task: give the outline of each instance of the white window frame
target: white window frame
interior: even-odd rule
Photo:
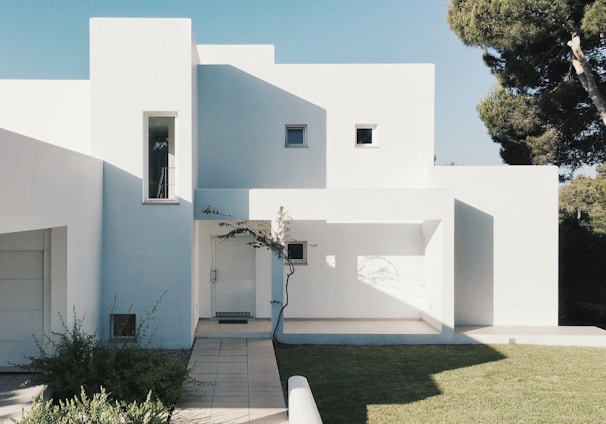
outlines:
[[[290,261],[294,264],[302,264],[306,265],[308,263],[307,246],[307,242],[305,241],[288,241],[287,244],[286,249],[287,247],[287,254],[288,252],[288,246],[292,244],[298,244],[302,245],[303,249],[303,258],[299,259],[290,259]]]
[[[379,142],[377,128],[377,124],[356,124],[354,134],[354,143],[355,147],[360,148],[375,148],[379,146]],[[372,142],[368,144],[364,144],[358,143],[358,129],[370,129],[371,131]]]
[[[142,177],[143,189],[143,204],[178,204],[178,161],[179,155],[177,139],[178,141],[178,116],[177,112],[163,111],[147,111],[143,113],[143,173]],[[158,198],[150,197],[149,188],[149,120],[154,117],[170,117],[174,118],[174,156],[175,160],[174,173],[174,193],[172,197],[164,198]]]
[[[285,124],[284,139],[284,147],[289,148],[304,148],[308,147],[307,142],[307,125],[303,124]],[[303,144],[288,144],[288,131],[291,129],[303,130]]]

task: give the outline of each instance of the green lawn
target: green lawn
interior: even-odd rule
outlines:
[[[594,348],[509,345],[325,346],[281,346],[275,350],[285,392],[287,378],[292,375],[304,375],[308,380],[324,423],[466,423],[606,423],[606,349]]]

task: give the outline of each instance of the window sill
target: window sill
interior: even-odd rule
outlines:
[[[142,204],[149,205],[175,205],[179,204],[179,200],[177,199],[147,199],[143,200]]]

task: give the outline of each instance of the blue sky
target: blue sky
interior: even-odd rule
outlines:
[[[450,30],[445,18],[449,0],[162,0],[0,0],[0,78],[33,79],[88,79],[88,18],[93,17],[187,17],[192,19],[196,40],[200,44],[275,44],[277,63],[434,63],[436,67],[436,104],[435,135],[437,164],[453,162],[463,165],[501,165],[497,145],[491,141],[476,111],[476,105],[494,85],[494,79],[482,62],[480,50],[464,46]]]

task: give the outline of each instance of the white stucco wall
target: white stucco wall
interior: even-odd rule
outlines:
[[[192,281],[193,240],[192,199],[192,141],[198,124],[193,120],[195,88],[194,70],[198,60],[189,19],[104,19],[90,19],[91,128],[93,153],[106,161],[104,168],[104,320],[108,321],[114,296],[118,300],[113,312],[123,313],[131,308],[139,320],[144,318],[151,307],[164,294],[153,322],[158,326],[156,337],[167,347],[188,347],[192,341],[193,294]],[[144,140],[144,112],[168,112],[176,115],[176,190],[179,204],[143,204]]]
[[[8,182],[0,187],[0,195],[3,200],[0,204],[0,233],[4,233],[51,228],[52,274],[52,302],[51,319],[53,331],[62,331],[57,315],[60,311],[70,326],[73,316],[71,312],[73,305],[78,315],[86,314],[84,329],[92,333],[98,328],[99,322],[101,283],[102,185],[102,161],[0,129],[0,180]]]
[[[558,175],[556,167],[504,166],[500,167],[437,167],[432,170],[432,182],[437,187],[452,188],[455,198],[455,317],[457,325],[558,325]]]
[[[434,66],[426,64],[402,65],[269,65],[240,64],[236,65],[204,65],[199,68],[199,97],[200,142],[198,186],[205,188],[284,188],[288,187],[371,188],[422,187],[423,169],[433,165]],[[284,127],[288,124],[307,125],[307,148],[284,148]],[[378,147],[355,147],[356,124],[374,124],[379,141]]]
[[[90,153],[90,86],[88,81],[80,80],[63,81],[59,80],[0,80],[0,128],[21,134],[81,153]]]
[[[308,264],[295,265],[295,273],[291,278],[289,289],[290,296],[289,305],[285,312],[286,318],[420,318],[426,295],[424,268],[425,256],[421,224],[350,224],[328,223],[321,221],[297,221],[291,223],[290,232],[292,240],[307,241]]]

